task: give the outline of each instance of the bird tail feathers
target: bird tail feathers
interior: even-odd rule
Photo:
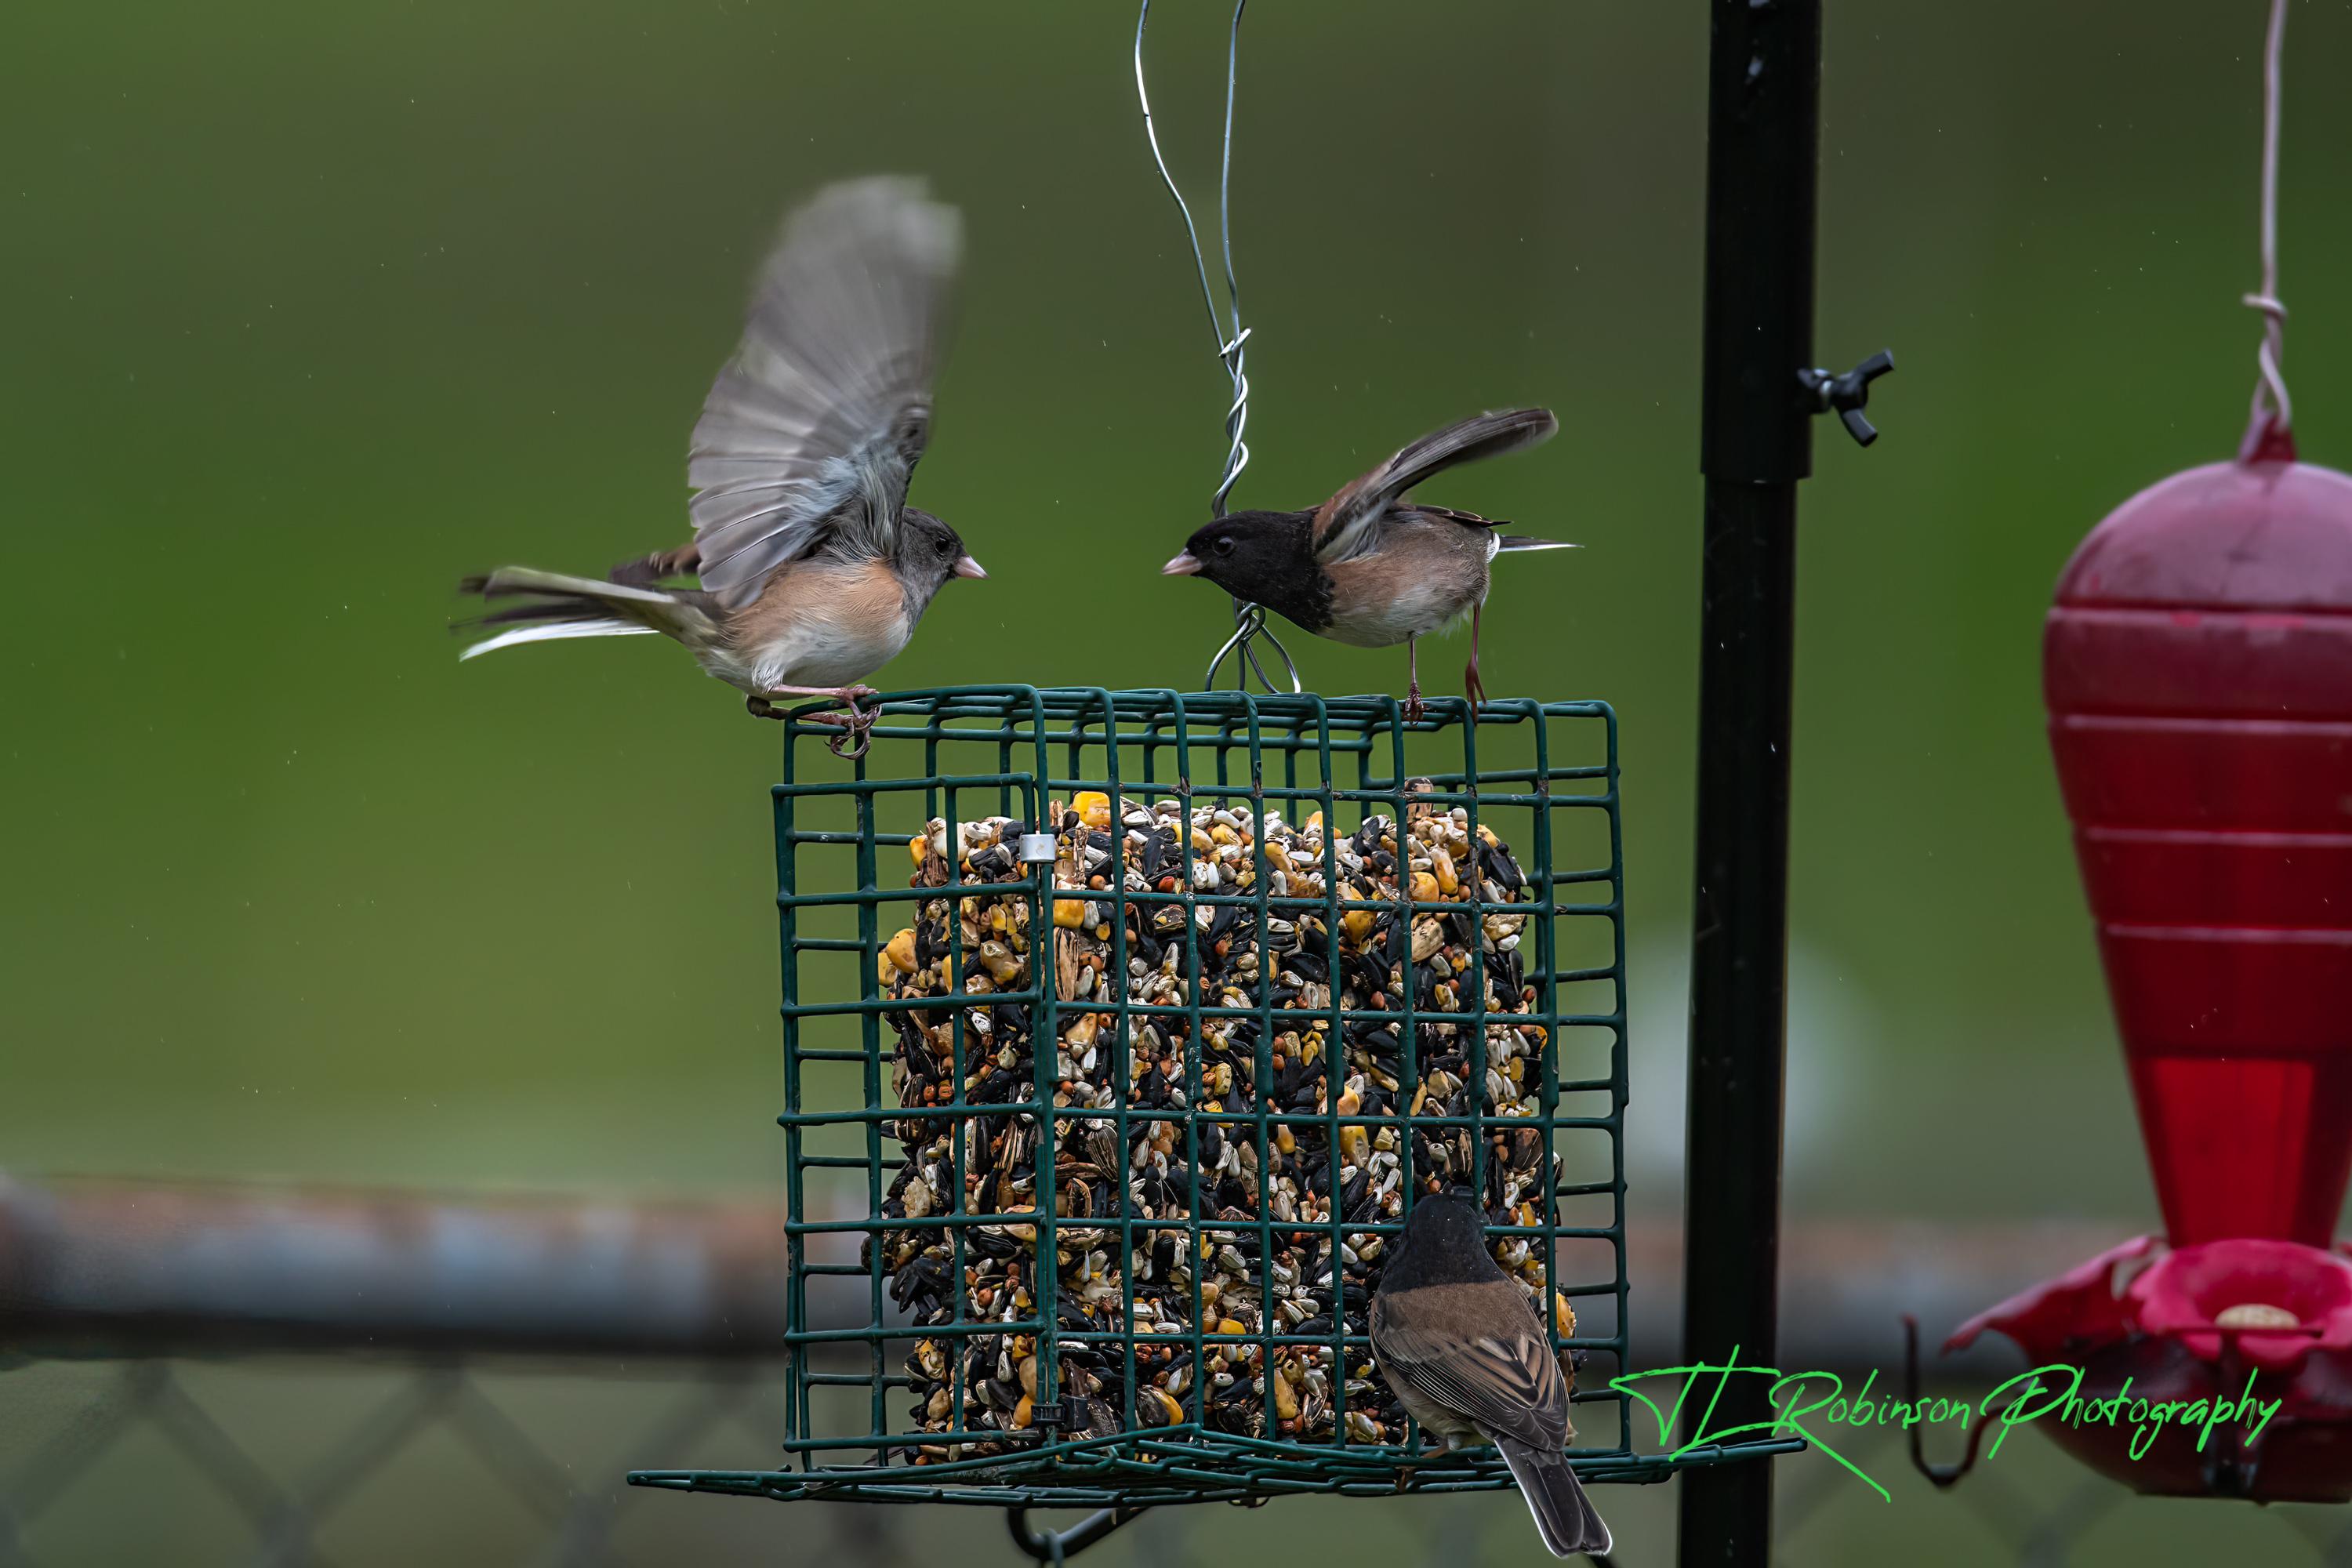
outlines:
[[[578,637],[659,633],[692,644],[715,632],[716,627],[696,598],[627,583],[608,582],[516,566],[461,581],[460,591],[492,600],[518,597],[525,601],[453,626],[454,630],[509,627],[471,645],[460,655],[461,660],[521,643]]]
[[[1500,1438],[1496,1444],[1527,1501],[1544,1542],[1555,1556],[1565,1558],[1576,1553],[1608,1553],[1613,1539],[1562,1454],[1545,1452],[1508,1438]]]

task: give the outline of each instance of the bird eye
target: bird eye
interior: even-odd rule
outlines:
[[[1231,555],[1234,547],[1234,540],[1230,536],[1220,536],[1212,542],[1214,552],[1220,556]]]

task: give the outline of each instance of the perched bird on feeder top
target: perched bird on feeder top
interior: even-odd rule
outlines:
[[[1459,1198],[1433,1194],[1414,1204],[1370,1308],[1370,1335],[1376,1363],[1404,1410],[1444,1448],[1456,1437],[1490,1442],[1499,1450],[1525,1497],[1547,1547],[1557,1556],[1609,1552],[1612,1540],[1563,1455],[1573,1430],[1570,1416],[1570,1388],[1540,1321],[1522,1289],[1496,1263],[1488,1249],[1478,1209]]]
[[[687,646],[709,673],[746,691],[751,712],[775,718],[772,697],[823,695],[849,703],[851,730],[863,728],[857,699],[876,695],[858,682],[901,651],[936,592],[950,578],[987,576],[949,524],[904,502],[930,428],[931,396],[962,239],[957,209],[929,200],[920,181],[882,176],[834,184],[791,215],[761,269],[741,344],[709,394],[689,449],[691,543],[616,566],[604,581],[513,566],[464,581],[462,591],[525,601],[466,625],[496,629],[460,657],[542,639],[661,633]],[[698,574],[699,588],[661,586],[664,579]]]
[[[1409,502],[1405,492],[1440,471],[1464,463],[1538,445],[1557,432],[1557,418],[1547,409],[1532,408],[1469,417],[1412,443],[1310,511],[1236,511],[1202,526],[1162,569],[1165,574],[1198,574],[1238,597],[1267,607],[1310,632],[1355,647],[1409,646],[1408,720],[1421,717],[1416,639],[1469,616],[1472,647],[1464,675],[1465,693],[1475,703],[1486,699],[1478,667],[1478,620],[1489,588],[1489,565],[1497,553],[1577,546],[1499,532],[1503,523],[1464,511]]]

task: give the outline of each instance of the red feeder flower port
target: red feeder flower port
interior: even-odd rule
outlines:
[[[2352,1501],[2352,1261],[2290,1241],[2232,1238],[2173,1250],[2142,1237],[1971,1319],[1946,1342],[1946,1352],[1964,1349],[1987,1330],[2000,1331],[2021,1345],[2033,1366],[2080,1368],[2078,1384],[2057,1373],[2025,1393],[2033,1426],[2084,1464],[2144,1494],[2314,1502]],[[1921,1464],[1930,1478],[1947,1485],[1969,1467],[1939,1472]],[[2187,1415],[2165,1420],[2149,1415],[2167,1404]],[[1969,1462],[1981,1435],[1997,1418],[1972,1428]]]

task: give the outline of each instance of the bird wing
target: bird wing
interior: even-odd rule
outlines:
[[[1409,510],[1423,516],[1437,519],[1476,530],[1490,530],[1495,527],[1508,525],[1469,511],[1416,502]]]
[[[883,176],[833,185],[789,216],[761,272],[741,345],[712,387],[692,437],[688,479],[698,492],[690,504],[703,585],[730,610],[750,604],[779,567],[832,541],[856,555],[888,557],[911,474],[929,440],[931,385],[946,331],[962,240],[960,214],[929,199],[919,180]]]
[[[1415,485],[1447,468],[1539,444],[1558,431],[1557,418],[1547,409],[1533,408],[1475,416],[1416,440],[1342,489],[1316,511],[1311,530],[1317,556],[1326,566],[1367,553],[1377,547],[1383,522],[1394,503]],[[1484,526],[1484,521],[1434,508],[1420,508],[1437,515]]]
[[[1514,1283],[1500,1280],[1427,1287],[1374,1300],[1371,1327],[1372,1344],[1384,1373],[1409,1386],[1417,1396],[1470,1421],[1491,1438],[1504,1436],[1547,1453],[1562,1449],[1571,1431],[1569,1387],[1536,1315]]]

